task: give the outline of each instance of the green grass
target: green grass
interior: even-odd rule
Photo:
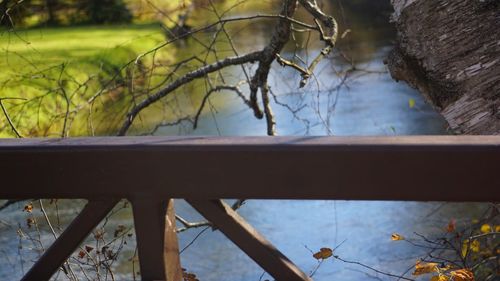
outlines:
[[[147,25],[128,25],[63,27],[59,28],[40,28],[16,31],[16,33],[4,32],[0,35],[0,49],[2,53],[0,64],[3,70],[11,68],[18,72],[20,66],[46,66],[64,62],[85,60],[99,55],[112,58],[117,48],[127,49],[133,52],[140,53],[154,46],[163,39],[159,26],[154,24]]]
[[[26,100],[7,100],[3,102],[11,116],[14,123],[23,136],[31,137],[60,136],[64,130],[68,101],[70,113],[67,133],[71,136],[98,135],[115,134],[131,105],[158,87],[175,67],[170,67],[174,63],[201,53],[206,49],[195,41],[169,45],[161,50],[142,57],[141,64],[132,63],[124,68],[128,62],[133,62],[140,55],[165,41],[164,35],[158,24],[138,25],[81,26],[19,30],[15,33],[4,32],[0,36],[0,98],[10,97],[21,98]],[[204,81],[196,81],[178,92],[183,94],[172,96],[150,107],[135,121],[138,133],[146,132],[160,121],[174,121],[179,116],[185,116],[187,112],[194,111],[201,102],[205,89]],[[12,130],[0,111],[0,137],[14,137]],[[216,44],[220,56],[232,54],[227,42],[220,40]],[[187,72],[191,66],[197,66],[195,61],[192,65],[175,70],[177,75]],[[211,42],[211,34],[200,34],[198,38]],[[99,95],[93,104],[88,104],[89,98]],[[212,61],[216,58],[211,54],[208,61]],[[170,102],[176,106],[164,106]]]
[[[0,98],[11,97],[22,98],[34,102],[27,103],[17,100],[10,100],[4,102],[18,128],[28,136],[38,136],[53,135],[60,131],[63,123],[52,121],[64,112],[66,103],[63,95],[71,96],[72,109],[83,103],[116,74],[126,75],[126,71],[120,71],[121,67],[142,53],[154,47],[164,40],[161,30],[157,24],[142,25],[79,26],[76,27],[40,28],[0,33]],[[13,136],[11,131],[2,113],[0,116],[0,137]],[[84,83],[90,76],[94,78],[87,88],[79,88],[78,84]],[[72,128],[74,134],[83,134],[77,123]],[[115,99],[116,104],[121,101]]]

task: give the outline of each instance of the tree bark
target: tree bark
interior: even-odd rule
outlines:
[[[397,45],[388,58],[389,68],[394,79],[405,81],[413,87],[418,89],[435,107],[439,109],[448,122],[450,127],[455,133],[470,134],[500,134],[500,0],[391,0],[395,11],[393,17],[398,33]]]

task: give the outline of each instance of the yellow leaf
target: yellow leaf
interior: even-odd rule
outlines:
[[[444,266],[439,268],[439,270],[440,272],[444,272],[449,270],[453,268],[453,266],[449,264],[445,265]]]
[[[451,272],[452,280],[457,281],[474,281],[474,273],[467,269],[461,269],[459,270],[453,271]]]
[[[471,244],[470,242],[470,249],[474,252],[479,252],[480,250],[480,242],[477,240],[473,240]]]
[[[434,276],[429,280],[432,281],[448,281],[449,279],[450,278],[444,275],[437,275],[439,276]]]
[[[410,108],[414,108],[416,105],[416,101],[413,99],[409,99],[409,106]]]
[[[495,232],[500,232],[500,225],[496,225],[495,228]]]
[[[319,260],[322,259],[322,260],[327,259],[333,256],[333,250],[329,248],[321,248],[319,252],[318,252],[313,255],[314,258]]]
[[[437,263],[430,263],[418,261],[417,262],[415,266],[415,270],[413,273],[413,275],[417,276],[418,275],[426,274],[439,271]]]
[[[394,241],[398,241],[405,240],[405,239],[402,235],[395,233],[393,235],[392,233],[391,240]]]
[[[461,249],[461,254],[463,258],[465,258],[468,252],[469,248],[469,240],[467,239],[463,241]]]
[[[482,233],[488,233],[492,232],[492,227],[488,224],[483,224],[480,229]]]
[[[463,242],[461,251],[462,257],[465,257],[470,249],[471,251],[475,252],[479,252],[480,250],[480,243],[478,240],[474,240],[471,242],[467,239],[463,241]]]

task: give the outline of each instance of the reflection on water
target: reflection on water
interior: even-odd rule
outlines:
[[[382,62],[390,48],[394,30],[384,22],[383,26],[371,25],[364,15],[355,14],[350,4],[344,9],[352,31],[350,42],[341,42],[341,51],[355,60],[356,71],[337,50],[333,59],[324,61],[317,69],[316,75],[305,90],[298,91],[299,75],[287,68],[274,67],[269,84],[275,96],[273,104],[280,135],[400,135],[447,134],[444,121],[422,98],[418,93],[404,84],[396,83],[391,79]],[[452,217],[459,219],[459,223],[466,223],[481,213],[485,206],[481,204],[406,203],[398,202],[265,201],[254,200],[247,203],[240,212],[244,217],[305,271],[314,269],[316,262],[306,247],[316,250],[322,247],[333,247],[343,243],[336,253],[347,260],[358,261],[395,274],[403,274],[422,254],[422,250],[403,243],[391,243],[390,236],[395,231],[411,238],[413,232],[431,236],[440,232]],[[263,271],[220,233],[208,231],[182,254],[183,266],[195,273],[204,281],[258,281]],[[190,124],[159,128],[155,135],[265,135],[265,121],[256,119],[238,98],[229,93],[220,93],[211,100],[213,106],[202,113],[198,130],[193,130]],[[15,232],[18,222],[24,223],[25,215],[20,214],[21,206],[17,205],[3,212],[0,224],[0,280],[13,280],[29,267],[29,262],[21,265],[18,259],[18,239]],[[315,280],[357,280],[383,278],[387,277],[363,273],[363,268],[327,260],[315,276]],[[269,31],[267,23],[242,26],[236,44],[241,49],[262,45]],[[133,255],[135,247],[132,242],[125,247],[125,257],[115,267],[126,280],[130,279],[131,266],[128,258]],[[185,202],[178,200],[177,210],[184,217],[194,221],[201,219]],[[189,41],[176,50],[178,57],[182,58],[194,52],[195,43]],[[181,248],[190,243],[200,230],[192,230],[180,235]],[[131,214],[129,210],[122,213],[113,224],[131,225]],[[64,221],[73,216],[75,207],[64,202],[61,206]],[[224,73],[237,82],[241,69],[231,68]],[[48,234],[42,238],[47,244],[52,240]],[[372,13],[373,22],[377,22],[378,13]],[[291,56],[291,46],[282,56]],[[34,245],[25,245],[25,254]],[[190,98],[197,98],[195,92]],[[421,176],[416,170],[414,176]],[[297,38],[299,43],[305,38]],[[336,184],[332,178],[332,188]]]
[[[413,266],[416,260],[424,255],[425,249],[414,247],[406,243],[393,243],[390,238],[392,233],[397,232],[407,237],[415,238],[413,231],[431,237],[440,235],[451,218],[461,218],[459,224],[470,224],[470,218],[479,216],[484,208],[484,204],[463,204],[380,202],[316,201],[250,201],[241,209],[240,213],[283,252],[305,271],[313,270],[317,264],[306,247],[315,250],[325,246],[333,248],[343,242],[336,252],[344,259],[363,263],[394,274],[403,274],[408,268]],[[258,280],[262,270],[218,232],[211,232],[204,235],[191,247],[183,255],[184,266],[197,273],[205,280]],[[360,267],[331,260],[326,262],[315,275],[314,280],[364,280],[367,276]],[[189,242],[198,231],[181,237],[181,247]],[[178,209],[181,214],[193,212],[183,204],[178,204]],[[389,280],[386,276],[378,275],[383,280]],[[378,276],[372,272],[368,273],[373,276]]]
[[[372,135],[432,135],[447,134],[445,120],[427,104],[419,93],[404,84],[394,82],[386,71],[382,62],[391,46],[381,45],[369,60],[355,65],[359,70],[352,72],[345,80],[343,75],[337,76],[335,71],[342,71],[342,67],[335,60],[324,62],[319,66],[314,81],[303,91],[297,91],[297,86],[300,76],[295,72],[287,68],[278,68],[272,71],[270,85],[277,98],[272,103],[277,122],[277,130],[280,135]],[[155,134],[159,135],[191,134],[202,135],[264,135],[266,131],[266,120],[257,120],[240,99],[231,93],[220,93],[212,98],[215,109],[206,110],[199,123],[197,130],[192,130],[190,125],[160,128]],[[410,109],[409,100],[415,101],[415,106]],[[344,66],[344,71],[351,66]]]

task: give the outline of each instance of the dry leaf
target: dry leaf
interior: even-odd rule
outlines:
[[[429,263],[425,262],[417,261],[413,275],[417,276],[419,275],[426,274],[439,271],[437,263]]]
[[[439,276],[434,276],[429,280],[432,281],[446,281],[450,280],[449,277],[448,277],[444,275],[437,275]]]
[[[78,254],[78,258],[83,259],[86,255],[87,254],[83,251],[80,251]]]
[[[115,230],[114,235],[115,239],[117,237],[126,230],[126,227],[123,225],[119,225]]]
[[[398,241],[405,240],[405,239],[402,235],[395,233],[393,235],[392,233],[391,240],[394,241]]]
[[[185,272],[185,269],[183,269],[183,281],[199,281],[199,279],[197,279],[196,275],[188,272]]]
[[[90,253],[91,252],[95,249],[94,248],[90,246],[85,246],[85,248],[86,252]]]
[[[442,272],[448,271],[449,270],[453,268],[453,266],[449,264],[445,265],[443,263],[443,266],[439,267],[439,271]]]
[[[30,202],[29,204],[25,205],[24,210],[25,212],[32,213],[33,209],[33,204]]]
[[[456,229],[456,221],[455,219],[451,219],[446,228],[446,232],[451,233],[455,231]]]
[[[313,256],[314,258],[319,260],[322,259],[327,259],[333,256],[333,250],[329,248],[321,248],[319,252],[315,253]]]
[[[457,281],[474,281],[474,273],[467,269],[461,269],[459,270],[453,271],[451,272],[452,280]]]
[[[96,230],[94,233],[94,238],[97,240],[99,240],[103,238],[105,233],[103,229],[99,230]]]
[[[35,220],[32,218],[27,218],[26,222],[28,227],[29,228],[33,227],[31,226],[35,224]]]

